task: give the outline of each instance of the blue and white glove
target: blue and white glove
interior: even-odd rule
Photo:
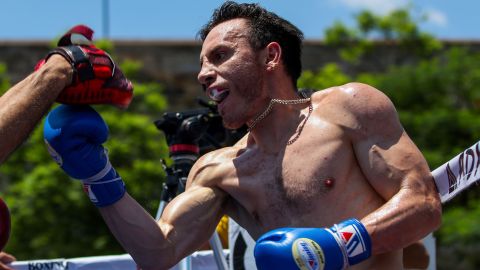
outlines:
[[[84,190],[88,195],[90,199],[96,206],[101,207],[110,205],[121,199],[125,193],[125,185],[121,178],[109,162],[107,151],[102,145],[108,138],[108,127],[102,118],[94,109],[89,106],[83,105],[60,105],[47,115],[44,127],[44,138],[49,152],[52,157],[69,176],[76,179],[82,180],[84,186]]]
[[[370,237],[364,225],[355,219],[349,219],[330,228],[284,228],[273,230],[263,235],[257,240],[254,252],[257,268],[260,270],[275,269],[290,270],[331,270],[344,269],[351,265],[359,263],[367,259],[371,256],[371,242]]]

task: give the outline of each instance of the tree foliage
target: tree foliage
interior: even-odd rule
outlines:
[[[2,94],[10,87],[10,83],[9,79],[7,75],[7,65],[4,63],[0,63],[0,94]]]
[[[372,53],[376,40],[380,40],[383,43],[393,42],[401,51],[421,57],[427,57],[438,51],[442,47],[440,42],[431,35],[420,30],[418,25],[422,20],[423,16],[420,18],[413,17],[409,7],[394,10],[385,16],[376,15],[369,11],[363,11],[356,15],[356,25],[353,27],[348,27],[341,22],[335,22],[333,26],[329,28],[325,31],[325,42],[329,45],[338,47],[340,55],[343,59],[353,63],[357,63],[362,60],[362,56]]]

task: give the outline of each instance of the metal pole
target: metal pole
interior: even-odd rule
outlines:
[[[109,24],[110,20],[109,7],[109,0],[103,0],[102,3],[102,22],[103,38],[105,39],[109,39],[110,35],[109,30],[110,26]]]

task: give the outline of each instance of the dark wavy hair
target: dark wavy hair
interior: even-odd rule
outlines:
[[[279,43],[282,49],[282,60],[286,68],[286,72],[291,78],[294,87],[296,88],[298,79],[301,73],[302,66],[301,61],[301,53],[303,37],[303,33],[295,26],[288,21],[269,11],[257,4],[252,4],[244,3],[240,4],[232,1],[226,1],[219,8],[215,9],[209,22],[202,27],[198,32],[198,36],[203,42],[211,30],[216,26],[221,23],[232,19],[241,18],[247,19],[250,25],[249,42],[253,49],[258,50],[265,48],[269,43],[274,41]]]

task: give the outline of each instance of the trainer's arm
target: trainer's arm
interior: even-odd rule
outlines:
[[[195,177],[195,183],[190,183],[185,192],[179,195],[167,205],[158,223],[136,202],[127,194],[119,201],[111,206],[99,208],[102,216],[112,232],[121,244],[143,270],[156,269],[166,269],[173,266],[179,261],[196,250],[209,239],[223,214],[222,207],[226,200],[227,196],[225,192],[215,187],[201,185],[202,179],[196,178],[211,178],[207,175]]]
[[[355,153],[364,174],[374,189],[386,201],[384,205],[360,220],[366,227],[371,237],[372,243],[372,253],[377,254],[402,248],[422,238],[439,226],[441,222],[441,204],[428,164],[419,150],[406,133],[401,124],[393,104],[384,94],[370,86],[362,84],[349,84],[344,87],[351,89],[348,107],[355,116],[358,124],[356,129],[352,134],[352,140]]]
[[[55,54],[49,60],[40,70],[31,74],[26,78],[15,85],[4,94],[0,98],[0,165],[14,149],[24,141],[35,126],[55,100],[59,94],[71,80],[72,73],[72,69],[68,62],[61,56]]]

